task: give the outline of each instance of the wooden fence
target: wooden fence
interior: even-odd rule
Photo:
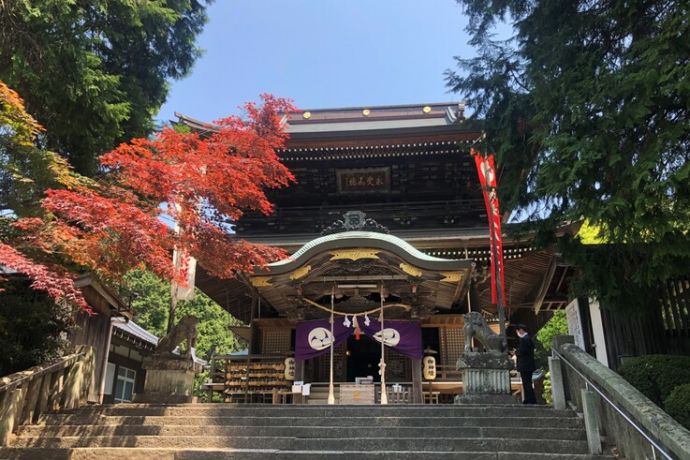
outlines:
[[[33,367],[0,379],[0,446],[7,446],[13,433],[22,425],[37,423],[43,414],[64,409],[73,409],[86,405],[89,388],[95,384],[95,355],[93,347],[81,345],[77,347],[75,352],[50,363]]]

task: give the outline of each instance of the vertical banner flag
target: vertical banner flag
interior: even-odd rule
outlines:
[[[175,276],[183,277],[185,280],[185,286],[175,281],[171,284],[172,294],[176,300],[192,300],[194,297],[196,262],[195,258],[180,250],[175,249],[173,253],[173,260]]]
[[[490,253],[492,284],[492,303],[498,304],[497,280],[500,280],[500,290],[501,298],[505,304],[506,300],[505,293],[504,270],[501,224],[501,217],[499,209],[499,202],[497,194],[497,181],[494,155],[490,154],[485,157],[480,154],[481,153],[472,147],[469,152],[474,158],[478,173],[479,179],[482,189],[489,222],[490,234],[490,242],[491,248]]]
[[[196,265],[196,259],[190,256],[186,251],[174,248],[173,253],[173,266],[175,279],[171,284],[171,293],[174,303],[178,300],[192,300],[194,296]],[[176,213],[174,230],[175,234],[179,235],[181,231],[179,224],[177,221],[178,217],[182,210],[181,206],[177,203],[173,203],[173,207]],[[185,281],[184,286],[175,280],[182,279],[182,277]]]

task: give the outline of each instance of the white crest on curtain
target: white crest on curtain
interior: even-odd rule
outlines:
[[[329,347],[334,340],[330,330],[322,327],[318,327],[311,330],[308,335],[308,342],[310,347],[315,350],[323,350]]]
[[[384,345],[392,347],[396,346],[400,343],[401,337],[399,331],[395,329],[391,328],[384,328],[383,330],[375,333],[373,337],[377,342],[382,342],[382,335]]]

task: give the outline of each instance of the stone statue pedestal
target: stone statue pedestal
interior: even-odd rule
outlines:
[[[144,359],[142,366],[146,371],[146,375],[143,394],[138,394],[134,402],[176,404],[193,402],[193,387],[195,374],[202,371],[202,365],[195,362],[191,357],[169,354],[155,354]]]
[[[463,385],[464,393],[455,398],[455,404],[517,404],[518,400],[511,394],[510,375],[512,364],[506,353],[495,351],[487,352],[467,352],[457,360],[457,370],[463,370]]]

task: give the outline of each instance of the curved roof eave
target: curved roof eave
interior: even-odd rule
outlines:
[[[402,239],[392,235],[374,232],[360,231],[347,231],[317,238],[307,243],[294,253],[291,257],[269,264],[266,270],[272,274],[287,273],[301,266],[314,256],[320,253],[332,250],[362,248],[379,249],[391,252],[417,267],[432,270],[460,270],[472,268],[472,261],[468,259],[444,259],[426,255]]]

